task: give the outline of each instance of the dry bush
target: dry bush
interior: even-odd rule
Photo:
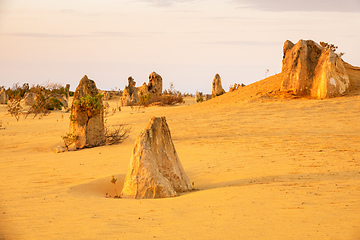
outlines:
[[[229,88],[229,92],[232,92],[240,88],[240,87],[244,87],[246,85],[242,83],[243,84],[239,84],[235,83],[235,84],[230,86]]]
[[[110,145],[120,143],[127,138],[128,138],[131,128],[127,128],[123,125],[119,124],[121,125],[117,125],[105,128],[105,137],[106,145]]]
[[[34,118],[39,115],[41,119],[41,117],[46,116],[50,114],[50,110],[52,110],[56,109],[61,110],[64,105],[63,104],[60,100],[54,97],[46,97],[46,96],[43,91],[38,91],[35,98],[35,103],[34,103],[26,114],[25,118],[31,114],[34,114]]]
[[[7,109],[10,114],[15,117],[18,122],[22,113],[22,108],[20,104],[21,99],[16,97],[9,101],[8,102]]]
[[[331,50],[335,53],[340,57],[342,57],[345,53],[343,52],[339,52],[341,53],[337,54],[336,51],[338,48],[338,46],[333,45],[335,44],[330,44],[326,42],[320,42],[320,45],[323,47]]]

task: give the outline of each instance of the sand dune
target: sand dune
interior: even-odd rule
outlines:
[[[359,239],[360,182],[360,96],[356,93],[346,97],[322,100],[302,99],[291,100],[268,97],[267,93],[278,89],[281,78],[277,75],[203,103],[195,104],[192,98],[187,98],[187,104],[173,107],[150,107],[139,111],[126,107],[107,118],[107,125],[122,124],[132,128],[129,138],[119,145],[106,146],[58,154],[52,152],[53,148],[63,143],[60,136],[69,131],[69,114],[58,110],[41,119],[21,119],[17,121],[6,113],[5,105],[0,105],[0,120],[7,129],[0,131],[0,171],[0,239],[231,239]],[[110,181],[113,174],[117,177],[116,192],[120,193],[136,138],[152,116],[166,116],[177,152],[187,174],[197,190],[174,198],[150,200],[137,200],[106,198],[106,194],[114,196],[116,191]],[[110,100],[110,105],[115,108],[118,100]]]

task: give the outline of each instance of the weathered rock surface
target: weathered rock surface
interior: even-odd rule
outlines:
[[[292,91],[295,95],[304,96],[309,96],[320,99],[322,98],[335,97],[344,95],[348,93],[350,85],[349,77],[344,66],[341,58],[331,50],[323,47],[311,40],[301,40],[294,45],[291,41],[286,41],[283,48],[282,74],[283,78],[280,91]]]
[[[53,151],[55,152],[53,153],[61,153],[66,151],[66,149],[65,148],[61,146],[56,146],[58,147],[55,147]]]
[[[221,95],[225,93],[225,91],[222,86],[221,82],[221,78],[219,74],[216,74],[213,80],[212,85],[212,96],[213,98]]]
[[[162,93],[162,77],[158,74],[156,72],[152,72],[149,76],[148,90],[150,94],[159,95],[163,94]]]
[[[0,104],[7,104],[7,102],[9,99],[5,91],[5,89],[1,89],[0,94]]]
[[[141,132],[136,141],[133,153],[125,180],[123,189],[121,194],[123,198],[135,198],[139,199],[146,198],[158,198],[173,197],[178,195],[178,193],[191,190],[190,182],[181,164],[172,141],[169,128],[164,117],[157,118],[152,117],[146,129]]]
[[[100,109],[92,110],[88,110],[78,104],[80,99],[89,96],[93,97],[97,97],[98,93],[99,93],[94,81],[89,79],[86,75],[81,79],[79,84],[74,93],[73,104],[72,102],[71,110],[70,133],[78,136],[75,142],[76,148],[80,149],[86,147],[92,147],[102,145],[105,143],[104,119],[103,102],[101,98],[97,98],[99,105]]]

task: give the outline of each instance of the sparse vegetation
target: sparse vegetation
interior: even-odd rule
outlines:
[[[184,99],[179,91],[175,90],[173,83],[170,83],[170,88],[166,90],[164,90],[162,95],[158,96],[159,95],[146,94],[148,95],[140,95],[139,97],[139,101],[137,105],[139,111],[142,108],[155,105],[159,106],[172,105],[183,103],[184,103]]]
[[[82,111],[86,112],[89,119],[94,116],[98,114],[102,111],[102,107],[100,103],[100,99],[104,96],[100,94],[96,95],[98,96],[93,97],[89,95],[85,97],[82,97],[78,100],[73,103],[76,108],[80,111]],[[73,121],[77,121],[75,120],[73,115],[70,115],[70,120]]]
[[[115,195],[116,193],[115,198],[119,198],[116,188],[116,184],[117,178],[116,179],[114,175],[113,174],[111,181],[112,184],[114,184],[115,193]]]
[[[70,145],[72,145],[77,140],[78,136],[74,134],[70,133],[65,134],[67,135],[61,136],[64,142],[66,148],[68,149]]]
[[[6,93],[9,97],[8,112],[18,120],[20,119],[20,115],[24,114],[26,119],[30,114],[34,114],[34,118],[40,114],[40,117],[48,115],[50,112],[50,110],[54,110],[56,109],[60,110],[64,107],[66,107],[61,101],[62,96],[67,96],[68,92],[66,88],[56,83],[48,83],[44,85],[34,85],[30,88],[28,83],[24,83],[22,86],[18,83],[15,83],[12,88],[7,88]],[[20,104],[20,100],[24,97],[26,93],[32,93],[36,95],[34,99],[34,103],[28,111],[23,112],[23,108]]]
[[[339,47],[333,44],[330,44],[326,42],[320,42],[320,44],[322,47],[332,50],[335,54],[336,52],[336,51],[338,48]],[[341,53],[337,54],[340,58],[341,57],[346,53],[343,52],[339,52]]]
[[[127,128],[123,126],[125,125],[115,125],[117,126],[105,127],[105,136],[106,144],[109,145],[120,143],[127,138],[128,138],[131,128]]]
[[[234,83],[236,84],[230,86],[229,88],[229,92],[232,92],[240,88],[240,87],[244,87],[246,85],[242,84],[238,84]]]
[[[18,122],[22,113],[22,108],[20,104],[21,98],[18,98],[16,97],[14,98],[8,102],[7,109],[10,114],[15,117]]]

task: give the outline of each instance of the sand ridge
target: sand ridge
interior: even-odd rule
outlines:
[[[360,95],[323,100],[303,99],[290,100],[269,97],[267,93],[277,90],[280,77],[276,75],[262,81],[203,103],[195,104],[191,98],[186,99],[187,104],[173,107],[150,107],[139,111],[124,107],[106,120],[108,125],[120,123],[132,128],[129,138],[119,145],[106,146],[58,154],[51,152],[54,147],[63,143],[61,138],[69,129],[69,114],[59,110],[41,119],[21,119],[17,121],[6,113],[5,106],[0,104],[0,119],[6,128],[0,131],[1,171],[0,192],[0,239],[63,239],[262,239],[359,239],[360,181],[360,125]],[[135,139],[152,116],[166,116],[173,140],[181,162],[190,180],[198,190],[175,198],[148,200],[134,200],[106,198],[106,194],[114,195],[114,187],[110,181],[113,174],[118,178],[117,192],[120,192],[130,159]],[[118,99],[109,101],[111,107],[116,107]]]

